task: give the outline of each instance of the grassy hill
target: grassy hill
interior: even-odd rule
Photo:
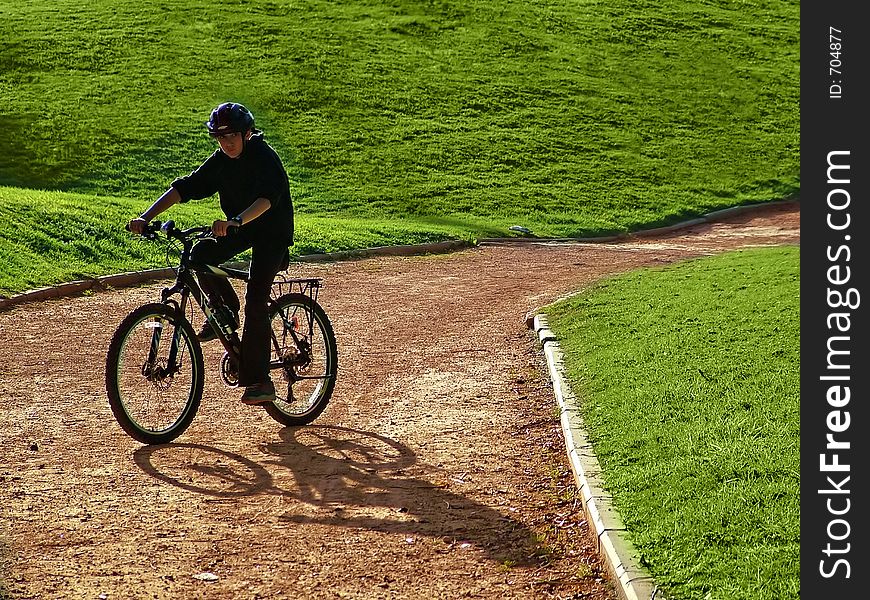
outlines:
[[[484,224],[501,230],[518,223],[541,235],[590,235],[665,224],[718,208],[791,196],[799,190],[799,3],[700,1],[666,3],[586,0],[329,2],[325,1],[181,0],[150,2],[48,0],[0,1],[0,97],[4,108],[0,116],[0,185],[107,195],[150,201],[214,149],[202,126],[212,106],[229,99],[246,103],[288,166],[299,213],[312,216],[365,218],[380,223],[413,219],[455,225],[474,235]]]
[[[176,265],[175,257],[167,257],[164,244],[155,244],[127,233],[122,226],[145,208],[142,202],[129,198],[7,187],[0,186],[0,276],[0,294],[7,295],[46,285],[127,271]],[[440,219],[368,219],[349,216],[314,216],[303,214],[298,217],[296,241],[291,250],[294,256],[387,245],[414,244],[450,239],[474,239],[468,227]],[[219,209],[213,202],[192,202],[175,206],[160,219],[172,219],[184,227],[208,223],[219,216]],[[501,231],[479,218],[475,232],[492,235]]]

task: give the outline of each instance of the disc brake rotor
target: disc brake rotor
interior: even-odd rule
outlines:
[[[220,368],[220,372],[222,380],[228,387],[237,387],[239,383],[238,362],[231,358],[229,354],[225,352],[222,358]]]

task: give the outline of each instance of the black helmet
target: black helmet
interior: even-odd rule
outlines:
[[[226,102],[216,107],[212,112],[209,119],[206,123],[206,127],[211,135],[221,135],[227,133],[243,133],[254,127],[254,118],[251,112],[247,108],[240,104],[231,102]]]

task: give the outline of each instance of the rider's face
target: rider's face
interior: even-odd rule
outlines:
[[[232,158],[237,158],[242,152],[244,148],[243,139],[243,134],[236,132],[213,136],[218,142],[223,153]],[[245,137],[249,137],[250,132],[246,132]]]

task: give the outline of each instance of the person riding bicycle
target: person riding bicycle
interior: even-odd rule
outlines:
[[[219,144],[219,148],[189,175],[176,178],[170,186],[144,213],[130,221],[129,230],[140,235],[150,221],[176,203],[206,198],[218,193],[221,208],[227,218],[212,223],[213,239],[200,240],[192,250],[191,259],[198,264],[217,265],[251,249],[250,274],[245,293],[245,307],[239,370],[239,385],[246,387],[241,401],[249,406],[275,401],[275,387],[269,375],[270,348],[269,344],[270,326],[267,305],[272,285],[278,272],[287,268],[289,261],[289,246],[293,245],[294,213],[287,173],[277,153],[264,139],[263,132],[254,127],[253,114],[242,104],[227,101],[214,108],[206,124],[208,132]],[[237,324],[241,301],[227,278],[203,273],[199,275],[200,285],[211,302],[220,301],[235,312]],[[197,337],[203,342],[217,338],[210,324],[205,322]],[[236,228],[235,235],[228,235],[230,228]]]

